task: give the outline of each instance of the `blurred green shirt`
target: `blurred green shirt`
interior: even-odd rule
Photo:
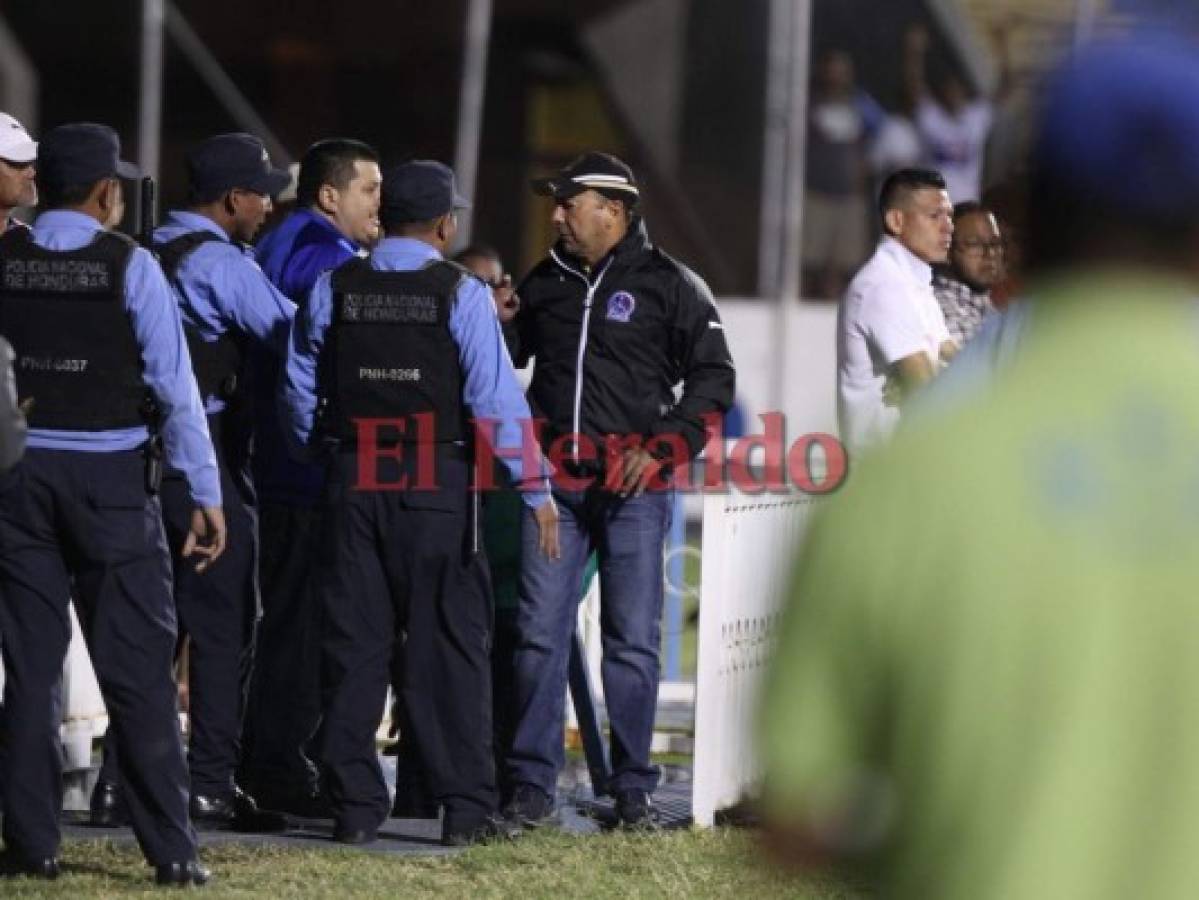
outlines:
[[[814,523],[797,569],[763,709],[765,801],[776,822],[816,829],[877,873],[887,896],[931,898],[1191,898],[1199,896],[1199,314],[1188,285],[1115,271],[1045,286],[1028,327],[1027,338],[1002,381],[970,407],[906,433],[850,474],[849,485]]]

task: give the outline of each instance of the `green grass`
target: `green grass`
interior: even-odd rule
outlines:
[[[395,857],[345,849],[302,850],[225,845],[204,851],[203,861],[213,869],[214,880],[205,891],[207,897],[383,897],[545,898],[682,898],[709,897],[796,898],[800,900],[849,900],[862,896],[832,876],[799,880],[784,874],[758,856],[752,832],[716,828],[643,835],[621,833],[582,837],[548,830],[510,844],[479,847],[446,857]],[[144,894],[162,896],[136,849],[103,842],[73,842],[64,847],[65,874],[55,883],[18,878],[0,882],[0,893],[7,897],[96,898]]]

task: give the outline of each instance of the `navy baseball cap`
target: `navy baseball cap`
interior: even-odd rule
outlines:
[[[243,189],[273,197],[283,191],[292,181],[289,171],[272,167],[268,153],[262,141],[253,135],[245,133],[229,133],[210,137],[189,150],[185,158],[192,192],[202,198],[213,199],[232,189]]]
[[[470,204],[457,193],[454,173],[449,167],[439,162],[428,160],[415,160],[388,167],[383,173],[380,217],[387,224],[428,221],[439,217],[455,209],[469,208]]]
[[[594,190],[610,198],[623,200],[631,207],[639,198],[639,191],[631,168],[615,156],[597,151],[583,153],[554,176],[532,180],[532,186],[535,193],[552,197],[556,200],[567,199],[589,189]]]
[[[1033,168],[1039,180],[1099,207],[1153,221],[1188,221],[1199,207],[1199,47],[1168,36],[1141,36],[1137,38],[1092,44],[1077,52],[1057,71],[1048,84],[1032,155]]]
[[[135,179],[141,176],[140,170],[133,164],[120,159],[120,140],[115,130],[103,124],[81,122],[61,125],[43,134],[38,146],[37,159],[37,179],[43,184],[64,187],[92,184],[106,178],[116,177]]]

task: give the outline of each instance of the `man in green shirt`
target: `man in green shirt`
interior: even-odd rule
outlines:
[[[787,859],[846,862],[879,882],[886,896],[930,898],[1191,898],[1199,893],[1199,309],[1199,55],[1194,47],[1158,42],[1085,49],[1050,83],[1033,157],[1030,245],[1032,315],[1015,357],[998,382],[958,409],[912,428],[862,465],[815,523],[801,555],[764,704],[762,744],[770,841]]]

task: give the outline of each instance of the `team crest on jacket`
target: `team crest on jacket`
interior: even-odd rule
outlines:
[[[626,291],[618,291],[609,297],[608,301],[606,318],[611,321],[628,323],[635,309],[636,303],[634,296]]]

